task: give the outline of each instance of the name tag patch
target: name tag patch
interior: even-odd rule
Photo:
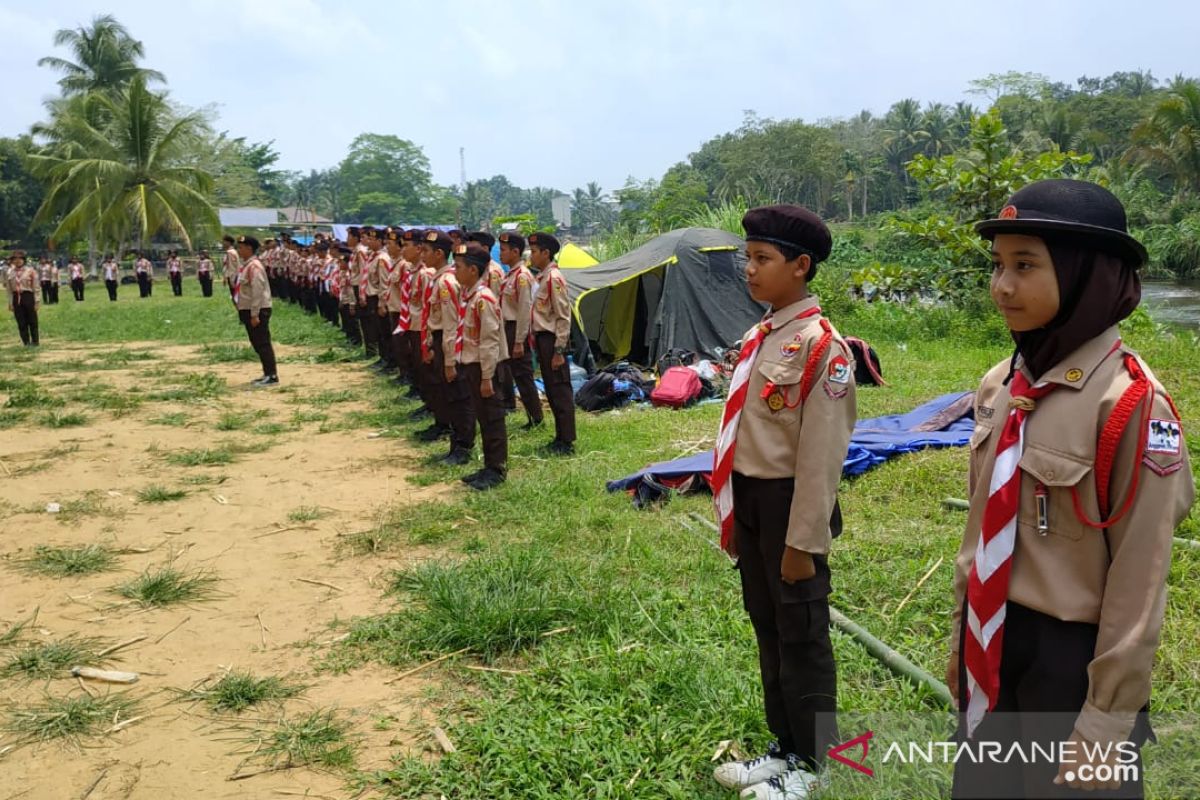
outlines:
[[[1173,420],[1151,419],[1148,424],[1149,425],[1146,448],[1146,453],[1157,453],[1175,455],[1179,455],[1181,451],[1182,434],[1180,422]]]
[[[845,385],[850,381],[851,373],[849,363],[847,359],[842,355],[838,355],[831,360],[828,373],[828,381],[833,383]]]

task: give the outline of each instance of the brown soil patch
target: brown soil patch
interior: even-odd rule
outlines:
[[[221,398],[188,402],[149,402],[115,420],[110,412],[90,410],[88,426],[53,430],[30,420],[0,432],[0,553],[5,561],[31,553],[36,545],[75,546],[98,542],[125,549],[117,572],[63,579],[28,576],[0,562],[0,630],[39,611],[27,638],[51,640],[73,633],[119,642],[144,635],[148,638],[116,653],[112,668],[138,672],[141,678],[132,688],[144,718],[109,736],[85,740],[82,750],[55,742],[15,747],[0,755],[0,798],[77,798],[102,799],[351,797],[343,776],[299,768],[229,782],[247,750],[237,738],[280,717],[280,707],[251,709],[238,717],[214,717],[203,705],[178,702],[170,689],[187,689],[230,668],[296,678],[310,688],[281,709],[290,716],[330,706],[353,725],[359,768],[385,768],[392,756],[426,740],[431,720],[421,717],[426,685],[421,674],[392,685],[384,682],[396,672],[372,666],[341,675],[314,669],[347,619],[377,613],[385,604],[382,577],[391,569],[432,553],[416,547],[396,558],[337,556],[338,536],[371,526],[382,507],[435,499],[444,487],[419,488],[406,482],[405,467],[414,454],[397,438],[372,438],[366,429],[319,432],[321,421],[295,422],[293,412],[322,410],[335,420],[364,403],[343,401],[320,409],[296,399],[363,387],[370,380],[358,366],[286,364],[283,391],[245,389],[258,364],[202,364],[198,347],[127,344],[125,349],[152,348],[159,360],[131,364],[127,369],[38,376],[38,382],[60,393],[70,377],[150,393],[168,384],[167,370],[218,373],[234,390]],[[209,569],[221,579],[215,601],[141,611],[110,592],[113,586],[169,560],[182,569]],[[169,464],[164,454],[220,444],[269,444],[269,450],[243,453],[232,465],[187,467]],[[37,682],[0,679],[0,707],[84,691],[72,678]],[[257,422],[287,423],[289,430],[271,435],[214,428],[223,413],[264,412]],[[69,523],[43,510],[49,502],[66,503],[89,493],[103,503],[104,511]],[[189,490],[183,500],[158,504],[139,503],[135,494],[151,484]],[[312,522],[290,522],[287,515],[301,506],[320,506],[326,515]],[[46,352],[46,360],[87,358],[91,347]],[[186,427],[155,424],[149,420],[174,412],[187,413]],[[68,448],[41,470],[21,472],[55,448]],[[194,476],[210,476],[214,483],[188,483]],[[15,741],[0,734],[0,753]],[[104,684],[90,683],[93,694],[109,691]]]

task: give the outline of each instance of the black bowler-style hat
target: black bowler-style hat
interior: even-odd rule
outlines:
[[[531,247],[549,250],[553,256],[560,251],[561,247],[559,240],[552,235],[541,232],[535,232],[530,234],[527,241]]]
[[[1129,234],[1125,210],[1119,199],[1108,190],[1095,183],[1066,179],[1052,179],[1032,183],[1014,193],[997,217],[977,223],[975,229],[982,237],[990,241],[998,234],[1018,234],[1070,238],[1095,249],[1114,253],[1135,269],[1147,261],[1147,249]]]
[[[258,250],[260,246],[259,241],[253,236],[244,235],[237,238],[237,244],[245,244],[249,246],[254,250]],[[267,239],[268,242],[273,240]]]

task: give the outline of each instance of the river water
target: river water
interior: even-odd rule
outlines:
[[[1200,282],[1144,282],[1142,289],[1142,301],[1147,310],[1156,321],[1200,329]]]

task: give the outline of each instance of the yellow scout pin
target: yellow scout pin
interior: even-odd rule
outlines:
[[[777,389],[769,395],[767,399],[768,408],[774,413],[776,413],[783,409],[785,402],[783,394]]]
[[[1065,374],[1066,380],[1070,382],[1078,382],[1083,376],[1083,370],[1076,368],[1071,368]]]

